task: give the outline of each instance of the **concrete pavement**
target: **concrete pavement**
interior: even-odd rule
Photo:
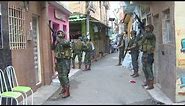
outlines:
[[[60,87],[59,81],[58,78],[54,79],[53,79],[52,83],[49,85],[43,86],[36,90],[38,91],[34,92],[33,97],[34,99],[33,104],[36,105],[41,105],[45,103],[49,97],[51,97]],[[70,81],[73,76],[74,75],[81,70],[79,69],[71,69],[69,76]],[[31,102],[31,98],[29,95],[28,100],[29,105]]]
[[[50,86],[44,86],[38,89],[34,94],[34,105],[41,105],[46,104],[44,105],[53,104],[141,104],[145,105],[147,104],[151,105],[152,104],[157,104],[157,102],[160,102],[166,104],[176,104],[178,103],[173,103],[160,89],[158,85],[156,84],[154,89],[152,90],[146,90],[143,88],[141,86],[144,76],[142,72],[140,70],[140,77],[134,79],[130,77],[131,71],[124,69],[120,66],[115,66],[117,63],[117,53],[113,54],[108,55],[92,65],[92,70],[87,72],[81,72],[83,71],[77,69],[75,70],[71,70],[70,74],[71,92],[71,96],[65,100],[61,98],[57,95],[59,91],[58,90],[60,86],[59,83],[58,79],[54,79]],[[132,83],[128,82],[131,80],[135,80],[136,82],[137,83]],[[29,102],[31,100],[30,96],[29,98]],[[100,86],[98,85],[103,85],[104,86]],[[154,102],[156,103],[151,103]]]
[[[127,70],[120,66],[114,66],[118,63],[117,52],[116,54],[112,54],[108,55],[100,60],[96,62],[92,65],[92,69],[93,70],[84,72],[85,71],[79,71],[77,75],[75,74],[73,78],[72,77],[70,83],[71,87],[70,89],[71,93],[71,96],[65,99],[62,98],[58,95],[59,91],[58,89],[47,101],[45,101],[43,105],[84,105],[82,104],[91,105],[96,105],[98,104],[103,105],[108,104],[106,105],[115,104],[119,105],[132,104],[149,104],[149,105],[153,104],[151,98],[144,88],[141,86],[142,82],[142,77],[137,78],[133,79],[134,78],[130,77],[131,71]],[[135,83],[130,83],[130,80],[134,80],[137,82]]]

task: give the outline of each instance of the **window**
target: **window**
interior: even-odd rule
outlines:
[[[162,26],[162,32],[163,36],[162,34],[163,38],[163,44],[164,44],[168,43],[172,41],[171,27],[170,18],[170,11],[168,8],[167,10],[163,12]]]
[[[23,10],[20,8],[18,8],[14,5],[10,5],[9,3],[8,9],[9,7],[8,11],[8,15],[9,29],[9,43],[10,49],[22,49],[26,48],[26,37],[24,31],[25,22],[25,18]]]
[[[1,7],[1,3],[0,5],[0,49],[3,48],[3,42],[2,29],[2,18]]]
[[[147,17],[147,24],[152,24],[151,19],[151,14],[148,14]]]

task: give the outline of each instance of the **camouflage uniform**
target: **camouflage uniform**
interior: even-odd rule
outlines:
[[[90,42],[89,41],[85,41],[85,45],[84,45],[83,49],[85,53],[84,63],[85,65],[85,70],[84,71],[90,70],[91,64],[91,58],[92,46]],[[87,66],[89,66],[88,68],[87,70]]]
[[[70,71],[71,55],[71,51],[70,42],[66,40],[63,38],[59,37],[59,34],[57,37],[57,44],[55,46],[55,57],[57,61],[56,66],[58,73],[58,77],[61,85],[63,89],[62,89],[61,93],[65,94],[64,95],[63,97],[65,97],[69,96],[69,80],[68,76]]]
[[[125,40],[123,38],[123,34],[120,35],[119,45],[118,43],[119,53],[119,61],[118,65],[121,65],[121,63],[123,59],[124,52],[125,46]]]
[[[82,50],[83,44],[80,40],[79,38],[76,43],[75,41],[72,45],[72,49],[73,53],[72,60],[73,68],[75,68],[75,60],[76,56],[78,56],[79,68],[80,69],[81,68],[82,58],[82,53],[83,51]]]
[[[153,31],[153,26],[151,25],[147,25],[145,30],[149,30],[145,32],[144,32],[143,36],[140,42],[140,44],[142,47],[142,53],[143,51],[142,60],[142,64],[143,68],[142,68],[144,72],[146,80],[146,84],[143,85],[146,86],[148,85],[148,88],[146,89],[151,89],[155,88],[153,86],[154,81],[153,83],[154,79],[153,73],[153,69],[152,65],[153,67],[154,57],[154,51],[155,47],[156,39],[155,35],[151,32]]]
[[[138,63],[139,50],[138,43],[136,35],[136,31],[132,30],[134,31],[131,31],[132,40],[131,38],[129,42],[128,49],[126,50],[130,50],[131,57],[132,59],[132,63],[134,72],[135,73],[130,76],[136,77],[139,76],[138,71],[138,66],[139,68]]]

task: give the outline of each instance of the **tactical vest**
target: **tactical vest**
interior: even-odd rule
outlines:
[[[133,46],[135,43],[136,47],[132,49],[131,50],[131,51],[135,51],[139,50],[137,38],[136,37],[131,39],[130,39],[129,43],[129,47]]]
[[[90,42],[88,43],[87,43],[84,49],[85,52],[89,52],[92,51],[92,46]]]
[[[64,59],[62,58],[66,59],[70,59],[72,54],[70,44],[70,42],[66,41],[62,43],[58,43],[56,46],[55,53],[55,57],[59,59]]]
[[[142,45],[142,50],[143,52],[152,53],[152,50],[155,46],[155,35],[153,33],[149,33],[147,34],[152,34],[152,35],[146,35],[146,38]],[[148,36],[149,36],[151,37],[149,38]]]
[[[82,42],[81,41],[77,41],[75,44],[76,51],[77,50],[81,50],[82,48]]]

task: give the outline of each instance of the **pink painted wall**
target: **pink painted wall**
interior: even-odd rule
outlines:
[[[49,20],[51,20],[53,24],[53,22],[59,24],[59,30],[63,30],[63,25],[66,25],[66,28],[67,30],[66,31],[67,36],[66,39],[69,39],[69,20],[68,20],[68,16],[65,14],[61,12],[62,14],[65,15],[65,18],[64,21],[62,21],[55,18],[55,16],[54,16],[54,11],[55,9],[58,9],[51,5],[49,5],[49,7],[48,7],[48,15],[49,15]],[[64,22],[65,21],[65,22]]]

